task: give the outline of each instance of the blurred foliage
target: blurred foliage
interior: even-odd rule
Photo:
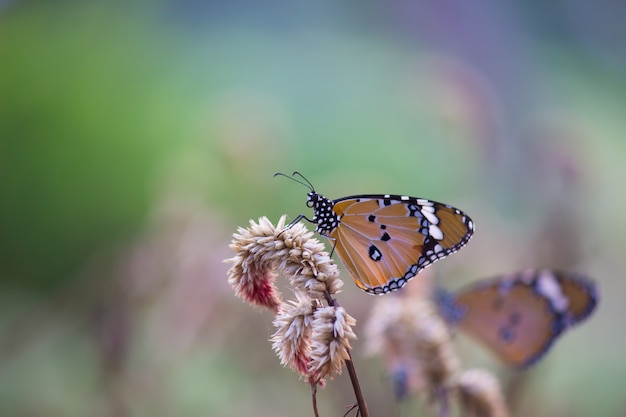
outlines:
[[[236,301],[226,283],[229,234],[252,218],[303,213],[306,188],[270,176],[276,171],[302,171],[320,192],[332,198],[357,193],[407,193],[450,203],[469,212],[477,223],[477,235],[467,248],[434,268],[448,286],[533,265],[580,269],[597,278],[603,295],[597,315],[562,339],[548,357],[520,381],[503,370],[503,379],[512,378],[511,400],[518,415],[623,415],[626,405],[619,391],[626,381],[622,350],[626,339],[621,327],[625,289],[621,264],[626,196],[621,192],[626,148],[626,36],[624,7],[610,2],[525,3],[512,1],[480,4],[394,1],[338,2],[238,2],[160,1],[55,2],[0,1],[0,394],[1,415],[286,415],[311,413],[309,388],[279,366],[268,344],[272,319]],[[362,358],[356,344],[355,357],[372,413],[383,416],[405,407],[414,414],[424,409],[413,403],[396,406],[379,364]],[[319,394],[323,415],[339,414],[352,397],[342,377]],[[347,282],[342,303],[361,321],[367,314],[368,298]],[[496,366],[460,341],[459,347],[469,361]]]
[[[137,230],[149,203],[149,189],[146,185],[159,159],[176,145],[176,138],[181,127],[179,109],[172,103],[180,99],[168,79],[167,63],[153,40],[146,37],[141,21],[94,5],[14,5],[5,10],[0,27],[2,71],[0,82],[1,109],[0,196],[0,254],[3,267],[2,279],[25,285],[51,286],[70,277],[80,263],[98,248]]]

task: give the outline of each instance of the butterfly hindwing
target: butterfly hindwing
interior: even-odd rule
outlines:
[[[467,243],[473,232],[473,223],[468,216],[456,208],[432,201],[410,197],[394,195],[357,195],[343,198],[333,201],[332,210],[339,220],[337,226],[329,230],[328,237],[335,240],[335,251],[346,267],[359,287],[370,293],[381,294],[401,287],[421,270],[436,261],[456,251]]]

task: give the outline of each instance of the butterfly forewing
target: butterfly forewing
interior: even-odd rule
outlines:
[[[444,236],[443,242],[441,244],[446,247],[453,247],[459,244],[464,245],[469,238],[468,233],[468,229],[470,226],[473,232],[473,225],[466,215],[457,213],[457,210],[448,206],[443,206],[437,209],[437,213],[439,220],[439,227],[442,231]]]
[[[334,201],[332,209],[339,219],[338,225],[327,236],[335,240],[335,250],[359,287],[369,292],[380,294],[400,288],[423,268],[459,249],[466,244],[473,232],[473,223],[466,214],[450,206],[422,199],[393,195],[363,195],[342,198]]]
[[[389,277],[401,277],[405,275],[407,269],[407,265],[411,265],[419,257],[419,252],[411,242],[398,240],[393,243],[375,238],[369,238],[344,224],[336,233],[337,245],[334,249],[360,288],[370,291],[376,288],[383,288],[390,282]],[[367,248],[367,257],[363,257],[363,248]]]

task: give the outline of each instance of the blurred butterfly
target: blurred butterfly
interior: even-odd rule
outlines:
[[[517,274],[503,276],[479,282],[455,294],[440,290],[436,295],[438,307],[443,316],[449,323],[458,327],[488,347],[507,364],[522,369],[539,360],[549,349],[555,340],[566,330],[589,316],[595,310],[598,299],[595,283],[588,278],[577,274],[547,270],[528,270]]]
[[[468,242],[474,231],[474,224],[466,214],[451,206],[420,198],[396,195],[357,195],[331,200],[315,192],[311,183],[297,171],[290,177],[282,173],[274,174],[289,178],[309,188],[306,205],[313,208],[314,214],[312,220],[300,214],[287,228],[303,219],[316,224],[316,231],[334,242],[334,249],[358,287],[371,294],[383,294],[400,288],[420,271],[434,262],[458,250]],[[296,175],[305,182],[296,179]]]

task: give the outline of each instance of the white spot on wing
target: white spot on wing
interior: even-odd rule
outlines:
[[[542,295],[547,298],[554,309],[559,312],[565,311],[569,305],[569,301],[562,291],[561,286],[556,279],[553,274],[548,271],[541,271],[537,279],[537,291]]]
[[[434,239],[438,240],[442,240],[444,236],[443,237],[443,233],[439,227],[433,224],[432,223],[429,227],[429,235],[433,237]]]
[[[424,216],[431,224],[435,225],[439,223],[439,219],[438,218],[433,212],[425,210],[425,208],[422,208],[420,211]]]

